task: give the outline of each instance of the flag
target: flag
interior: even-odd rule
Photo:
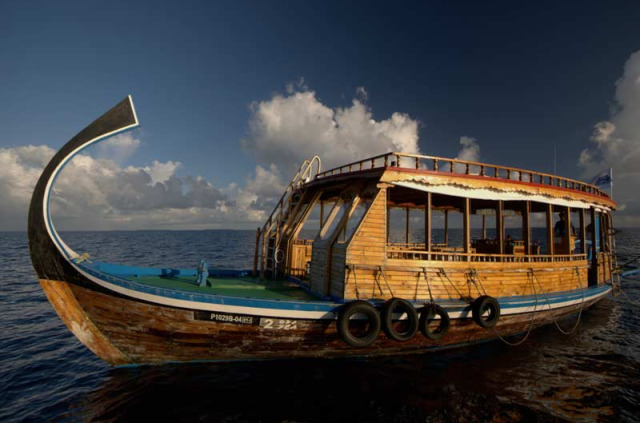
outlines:
[[[592,178],[591,184],[599,187],[606,186],[611,187],[612,183],[612,168],[610,168],[606,170],[601,172]]]

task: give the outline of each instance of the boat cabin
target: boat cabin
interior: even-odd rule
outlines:
[[[612,235],[611,211],[617,207],[607,194],[584,182],[526,170],[452,159],[396,153],[389,153],[319,173],[319,159],[305,162],[264,227],[258,231],[253,272],[264,278],[295,278],[306,284],[311,292],[322,297],[343,300],[399,297],[417,301],[439,298],[472,298],[482,294],[496,297],[530,295],[538,286],[547,291],[563,291],[610,282],[615,246]],[[310,177],[316,162],[316,176]]]

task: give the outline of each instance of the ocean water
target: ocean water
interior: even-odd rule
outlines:
[[[311,422],[334,421],[391,422],[580,421],[640,421],[640,279],[623,280],[624,295],[603,300],[583,314],[579,329],[568,337],[551,325],[534,331],[522,346],[510,347],[499,341],[447,352],[369,359],[314,359],[150,366],[112,368],[97,358],[68,331],[45,298],[29,261],[26,233],[0,233],[0,422],[55,421],[110,422],[114,421],[243,422]],[[220,268],[251,268],[255,235],[253,231],[146,231],[138,232],[74,232],[61,234],[67,243],[79,253],[87,251],[99,260],[146,265],[193,266],[204,257]],[[640,229],[626,229],[617,235],[619,253],[630,257],[640,254]]]

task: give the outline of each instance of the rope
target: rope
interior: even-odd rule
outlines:
[[[493,330],[498,337],[498,338],[506,344],[510,346],[516,346],[520,345],[525,342],[528,338],[532,330],[538,303],[538,297],[533,279],[533,269],[531,269],[530,275],[531,284],[532,288],[535,298],[534,310],[532,311],[528,329],[527,329],[526,333],[522,339],[514,343],[511,342],[502,337],[494,326]]]
[[[622,288],[621,284],[619,284],[618,287],[619,292],[623,294],[626,299],[628,303],[634,306],[640,306],[640,303],[637,302],[628,297],[628,296],[624,290]]]
[[[551,307],[550,301],[543,288],[538,278],[533,274],[546,300],[549,307],[550,312],[555,325],[560,332],[565,335],[570,335],[574,333],[577,328],[579,324],[581,319],[581,315],[584,308],[584,289],[582,287],[579,270],[576,266],[576,270],[578,277],[578,282],[581,288],[582,300],[580,310],[576,322],[574,326],[570,331],[566,331],[561,328]]]
[[[445,268],[439,268],[438,273],[440,277],[444,276],[454,289],[462,300],[468,303],[470,302],[461,294],[461,293],[449,278],[444,269]]]
[[[393,298],[394,296],[393,292],[389,284],[383,269],[382,270],[382,266],[378,266],[380,274],[383,276],[386,286],[390,293]]]
[[[381,287],[379,280],[379,277],[376,273],[374,276],[375,285],[373,287],[373,295],[375,298],[375,286],[377,286],[381,296],[384,296],[384,293]]]
[[[90,259],[90,255],[86,252],[82,253],[84,254],[78,256],[73,259],[73,262],[77,264],[87,261],[88,263],[92,263],[92,261]]]
[[[355,266],[348,266],[347,269],[349,270],[349,274],[353,273],[354,279],[354,284],[356,296],[356,299],[359,300],[360,298],[357,282],[357,277],[355,269]]]
[[[423,270],[425,278],[427,285],[429,295],[431,303],[434,304],[434,300],[432,294],[432,292],[430,286],[429,279],[427,273],[426,268],[423,268]]]
[[[467,279],[468,281],[473,283],[480,296],[485,295],[487,295],[487,292],[482,283],[477,273],[476,269],[469,269],[469,271],[467,274]],[[482,288],[482,292],[478,287],[478,283],[476,282],[479,282]]]

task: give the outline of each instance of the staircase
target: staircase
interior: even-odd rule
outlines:
[[[260,278],[268,277],[272,279],[284,276],[288,252],[288,241],[294,227],[304,213],[300,213],[312,202],[309,194],[305,191],[300,189],[303,184],[309,181],[321,171],[321,162],[319,156],[315,156],[311,159],[304,161],[300,168],[291,181],[274,209],[262,228],[257,232],[253,274],[257,275],[259,263]],[[314,173],[314,164],[316,164]]]

